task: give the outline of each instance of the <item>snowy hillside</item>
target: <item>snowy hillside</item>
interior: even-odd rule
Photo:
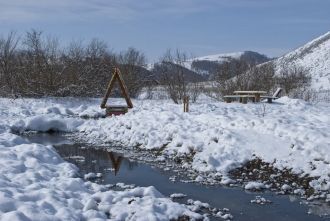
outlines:
[[[193,69],[192,68],[191,66],[194,61],[211,61],[220,63],[226,61],[230,60],[231,59],[238,59],[245,53],[243,52],[232,52],[234,53],[219,54],[209,55],[195,58],[191,59],[190,59],[186,62],[185,63],[185,67],[189,69]]]
[[[198,81],[202,81],[209,80],[211,76],[217,72],[222,66],[224,62],[233,62],[238,60],[242,60],[251,65],[261,64],[270,60],[267,56],[251,51],[245,51],[241,52],[237,52],[218,54],[203,56],[190,59],[187,60],[180,65],[184,66],[187,78],[188,79],[197,79]],[[161,63],[153,63],[151,64],[147,64],[145,68],[149,71],[152,72],[154,76],[159,76],[159,71],[157,71],[157,67]]]
[[[219,63],[230,60],[231,59],[239,59],[244,52],[234,52],[232,53],[226,53],[210,55],[198,57],[192,59],[188,59],[184,64],[185,67],[191,70],[192,68],[192,63],[195,61],[204,61],[217,62]],[[151,64],[147,64],[147,68],[148,70],[152,70],[153,69],[155,64],[153,63]]]
[[[261,63],[257,61],[259,60],[262,61],[266,60],[270,60],[267,57],[256,52],[250,51],[242,51],[244,52],[239,52],[227,53],[211,55],[204,56],[191,59],[186,62],[186,67],[191,69],[192,63],[198,61],[205,61],[221,63],[227,61],[229,61],[233,59],[238,59],[253,60],[258,63]]]
[[[312,88],[318,90],[326,90],[330,89],[330,32],[327,33],[315,39],[301,47],[279,58],[275,62],[277,71],[280,71],[281,66],[294,65],[300,66],[308,70],[312,76]]]
[[[192,59],[191,59],[186,62],[185,63],[185,67],[196,72],[200,74],[207,75],[211,75],[215,73],[221,66],[224,62],[231,62],[231,61],[240,59],[252,65],[258,64],[266,62],[270,60],[267,56],[251,51],[246,51],[242,52],[238,52],[222,54],[218,54],[199,57]]]

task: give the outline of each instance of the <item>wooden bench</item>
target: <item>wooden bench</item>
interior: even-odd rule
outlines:
[[[260,102],[260,98],[261,94],[265,94],[268,92],[264,91],[259,91],[253,90],[255,91],[250,90],[248,91],[234,91],[233,93],[236,95],[252,95],[254,96],[253,101],[254,102]]]
[[[124,114],[128,112],[128,107],[126,106],[117,105],[113,105],[111,106],[106,106],[106,116],[119,115]]]
[[[282,88],[277,88],[277,89],[273,95],[271,96],[261,96],[261,98],[266,99],[267,99],[268,104],[269,103],[272,103],[272,101],[278,99],[279,97],[280,92],[281,94]]]
[[[225,101],[226,103],[230,103],[233,101],[231,100],[238,99],[239,99],[239,102],[245,104],[247,103],[248,98],[250,98],[254,99],[255,96],[253,95],[226,95],[225,97],[224,95]]]

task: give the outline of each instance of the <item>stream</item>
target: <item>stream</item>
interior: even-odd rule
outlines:
[[[227,187],[219,185],[204,185],[193,182],[183,182],[173,179],[179,176],[174,171],[162,168],[155,163],[137,159],[126,154],[120,153],[110,147],[108,148],[94,148],[87,145],[78,144],[74,143],[64,135],[60,134],[44,134],[38,133],[24,136],[31,142],[49,145],[53,145],[62,158],[76,165],[80,170],[81,177],[82,176],[91,172],[96,173],[102,173],[102,177],[93,181],[103,184],[114,184],[118,183],[133,184],[136,186],[153,186],[165,196],[169,197],[172,193],[183,193],[185,197],[173,200],[182,203],[186,203],[188,199],[199,200],[199,201],[209,203],[211,207],[220,209],[227,208],[233,216],[233,220],[242,221],[255,221],[259,220],[276,221],[311,221],[330,220],[330,204],[328,203],[302,201],[299,197],[290,195],[278,195],[275,193],[267,191],[259,192],[248,192],[239,187]],[[271,203],[263,205],[251,203],[257,196],[261,196],[270,201]],[[223,220],[216,217],[210,216],[210,220]]]

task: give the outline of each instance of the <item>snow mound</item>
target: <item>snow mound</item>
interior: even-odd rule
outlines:
[[[49,131],[62,132],[72,132],[77,131],[77,127],[83,123],[83,121],[81,120],[72,119],[68,118],[61,118],[57,116],[49,115],[42,115],[40,116],[35,116],[24,120],[20,120],[14,123],[11,127],[12,130],[17,132],[28,131],[49,132]]]
[[[252,182],[248,182],[245,186],[244,188],[247,190],[259,190],[266,189],[266,187],[263,183],[259,182],[251,181]]]
[[[72,102],[65,99],[49,100],[15,100],[13,105],[9,99],[0,99],[3,105],[0,106],[0,131],[5,134],[10,129],[18,131],[31,130],[41,131],[56,130],[67,132],[76,131],[75,135],[77,139],[96,145],[112,142],[118,143],[128,148],[134,147],[147,150],[158,150],[161,159],[178,159],[183,160],[183,165],[200,173],[206,172],[218,175],[223,178],[224,184],[231,184],[230,180],[226,181],[226,177],[231,170],[242,166],[249,161],[257,158],[280,170],[286,168],[301,176],[314,177],[309,186],[319,191],[328,191],[330,187],[329,167],[330,157],[329,151],[330,141],[330,120],[328,116],[330,105],[325,103],[310,104],[301,100],[284,97],[271,104],[259,104],[249,103],[245,105],[234,103],[229,104],[218,102],[199,102],[192,104],[189,113],[182,113],[182,105],[178,105],[166,100],[134,100],[134,108],[124,115],[97,119],[82,119],[77,116],[80,111],[96,109],[99,107],[99,100]],[[69,109],[76,114],[72,115],[57,114],[55,110],[45,115],[45,107],[60,106],[62,110]],[[14,146],[10,141],[0,139],[4,146]],[[197,180],[203,182],[204,176],[196,176]],[[16,138],[18,143],[24,144],[24,140]]]
[[[70,220],[74,221],[85,220],[155,220],[166,220],[177,219],[181,216],[187,216],[193,219],[201,219],[203,216],[189,210],[187,206],[174,202],[164,196],[153,187],[137,187],[129,190],[119,191],[109,191],[103,186],[95,183],[87,182],[77,177],[78,171],[77,167],[67,162],[63,161],[52,147],[38,144],[28,143],[22,143],[15,135],[5,132],[0,134],[0,221],[7,221],[22,220],[45,221]],[[7,144],[11,145],[10,149]]]

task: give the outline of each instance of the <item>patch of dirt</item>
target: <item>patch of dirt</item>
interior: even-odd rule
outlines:
[[[301,176],[301,175],[293,173],[291,169],[286,169],[280,170],[276,168],[271,164],[265,162],[258,158],[250,161],[241,167],[233,170],[229,173],[232,179],[238,180],[241,183],[252,181],[261,181],[267,185],[271,185],[271,189],[276,190],[283,191],[283,193],[291,193],[295,189],[302,189],[305,191],[305,195],[308,197],[314,194],[314,189],[308,184],[312,180],[317,178],[315,177]],[[280,188],[285,184],[289,185],[293,189],[286,189],[284,190]]]

